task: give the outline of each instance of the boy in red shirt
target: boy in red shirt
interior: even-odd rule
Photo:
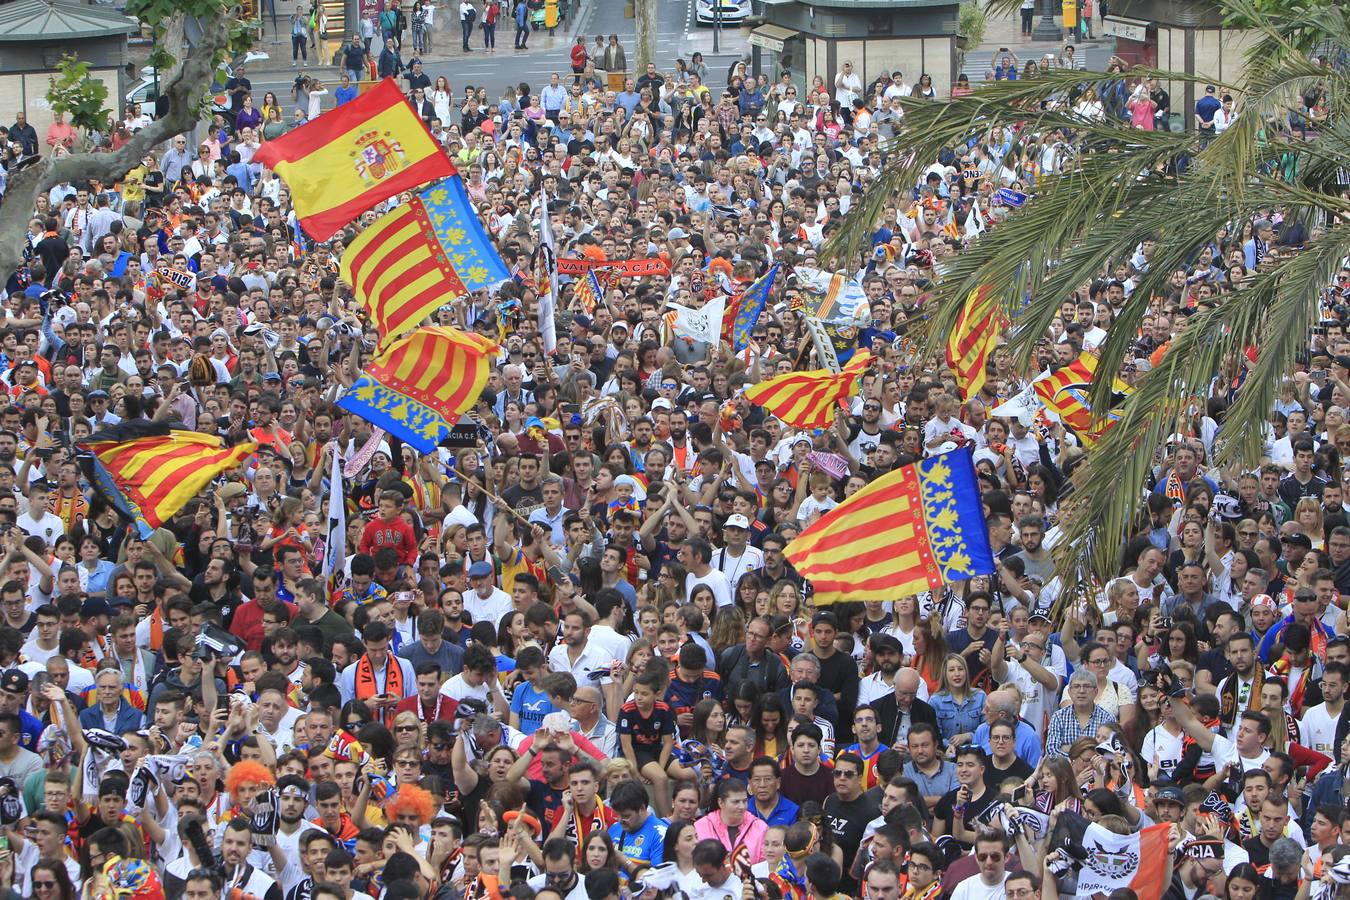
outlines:
[[[359,552],[373,555],[375,551],[384,547],[391,547],[397,551],[401,565],[415,565],[417,561],[417,547],[415,535],[412,528],[401,516],[404,500],[403,495],[395,490],[387,490],[380,494],[378,502],[378,516],[365,526],[359,544]]]

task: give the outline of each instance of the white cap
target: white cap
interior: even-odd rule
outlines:
[[[738,528],[748,530],[749,528],[749,522],[746,516],[739,514],[732,514],[725,522],[724,527]]]

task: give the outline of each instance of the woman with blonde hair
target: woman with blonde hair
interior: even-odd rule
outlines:
[[[423,728],[416,712],[409,710],[400,713],[396,716],[392,724],[392,729],[395,741],[395,753],[406,748],[414,749],[419,753],[423,750],[424,738]]]
[[[1313,549],[1320,550],[1325,548],[1325,538],[1323,526],[1323,516],[1321,503],[1317,498],[1309,496],[1299,500],[1294,508],[1293,519],[1307,537],[1311,540]]]
[[[942,675],[943,663],[948,653],[948,646],[938,618],[927,620],[921,620],[912,633],[914,650],[908,665],[917,670],[927,685],[930,695],[938,691]]]
[[[939,729],[947,746],[952,749],[969,742],[982,721],[986,696],[984,691],[971,687],[969,668],[965,656],[949,652],[943,661],[938,692],[930,697],[929,702],[937,716]]]

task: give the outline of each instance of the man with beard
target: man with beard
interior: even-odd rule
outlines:
[[[1264,672],[1257,668],[1254,640],[1249,632],[1239,632],[1229,636],[1226,645],[1227,659],[1234,672],[1222,679],[1215,688],[1220,702],[1220,722],[1227,732],[1234,727],[1240,714],[1245,710],[1259,711],[1261,686],[1264,680]]]
[[[684,409],[676,408],[671,411],[668,418],[670,435],[667,442],[671,447],[673,455],[672,465],[687,474],[691,472],[697,459],[697,452],[687,435],[688,423],[688,414]]]
[[[766,648],[773,629],[768,618],[761,616],[751,620],[746,627],[744,643],[734,645],[723,651],[718,668],[722,680],[728,689],[727,696],[734,696],[740,683],[749,681],[761,692],[777,692],[788,686],[788,673],[779,656]]]
[[[321,829],[304,818],[308,803],[310,785],[302,776],[286,775],[277,782],[278,802],[278,827],[275,841],[266,864],[258,859],[265,851],[254,851],[251,861],[265,869],[287,891],[304,878],[303,855],[301,851],[302,838],[310,831],[326,835]]]
[[[557,893],[566,900],[585,900],[588,896],[583,881],[576,871],[576,855],[574,842],[563,837],[551,837],[543,843],[542,852],[544,865],[542,873],[529,879],[528,885],[538,893],[547,888]]]
[[[858,700],[859,704],[871,704],[892,693],[896,673],[899,671],[902,659],[903,649],[899,640],[890,634],[874,633],[867,640],[872,652],[873,672],[860,681]]]
[[[947,633],[947,643],[953,653],[958,653],[965,658],[969,671],[969,682],[971,686],[980,686],[992,660],[992,650],[999,637],[999,633],[987,627],[993,600],[987,592],[977,591],[970,594],[966,601],[966,628]]]
[[[860,461],[865,460],[880,442],[882,431],[881,424],[882,404],[879,399],[867,398],[862,401],[860,420],[855,424],[843,418],[836,418],[842,432],[846,426],[848,432],[840,435],[853,459]]]
[[[221,842],[220,855],[227,883],[240,890],[245,895],[251,895],[262,900],[283,900],[283,890],[274,879],[249,862],[252,844],[249,815],[241,815],[231,819],[226,824]]]
[[[233,632],[233,619],[242,602],[233,562],[218,558],[212,558],[207,563],[202,573],[193,580],[188,597],[195,603],[208,602],[221,609],[225,627]]]

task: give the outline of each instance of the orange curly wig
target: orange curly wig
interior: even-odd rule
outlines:
[[[256,784],[269,788],[276,785],[274,773],[258,762],[246,760],[234,764],[226,777],[226,790],[232,797],[237,794],[239,787],[245,784]]]
[[[434,816],[436,805],[432,794],[423,788],[413,785],[408,785],[399,788],[394,796],[386,806],[385,810],[387,819],[392,822],[402,812],[415,813],[420,824],[424,825],[430,822]]]

